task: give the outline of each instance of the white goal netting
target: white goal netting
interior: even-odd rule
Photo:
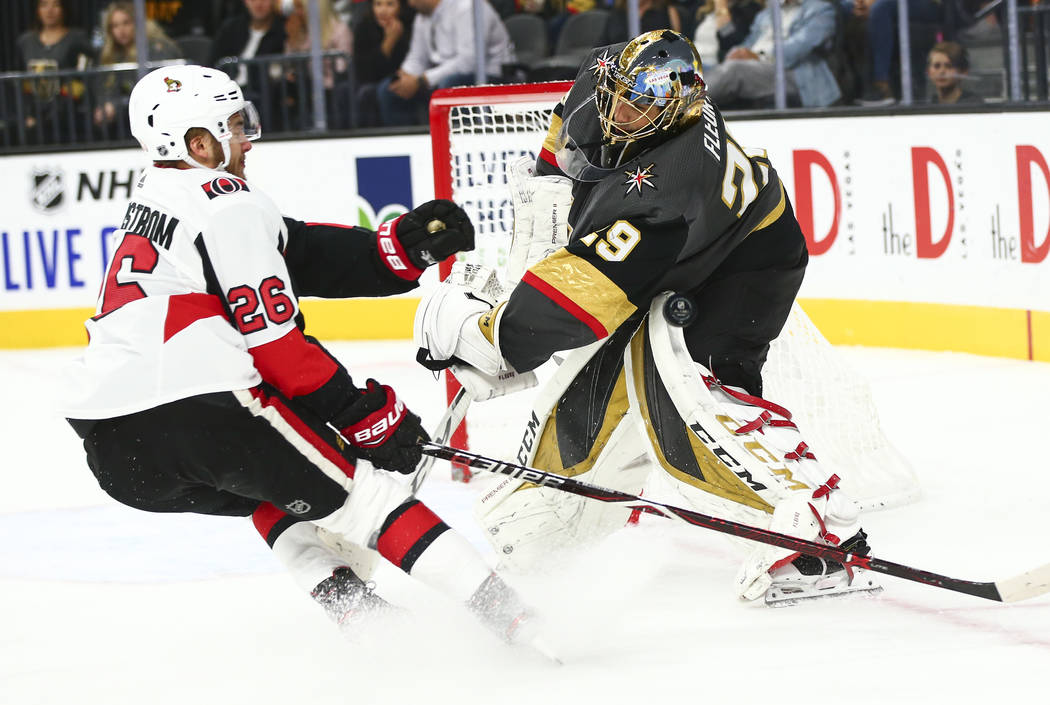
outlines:
[[[773,344],[763,374],[766,397],[790,409],[817,457],[830,469],[843,477],[843,486],[869,510],[905,504],[919,497],[919,486],[912,468],[883,434],[867,381],[847,364],[796,303],[783,333]],[[566,84],[534,85],[519,100],[503,91],[522,88],[496,86],[452,91],[454,99],[448,98],[438,121],[431,119],[435,150],[435,184],[438,197],[450,197],[466,209],[476,226],[477,246],[467,259],[500,271],[506,266],[513,218],[505,166],[524,153],[535,157],[549,125],[551,110],[566,88]],[[467,415],[473,444],[478,450],[506,454],[514,449],[493,447],[498,444],[516,444],[528,402],[512,398],[478,405]]]

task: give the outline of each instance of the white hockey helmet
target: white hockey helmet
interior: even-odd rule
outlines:
[[[238,127],[238,138],[250,141],[262,136],[258,114],[251,102],[244,99],[240,86],[222,71],[196,65],[176,65],[156,69],[140,79],[133,89],[129,101],[129,115],[132,134],[153,160],[182,160],[199,167],[203,166],[192,159],[185,144],[185,134],[193,127],[206,129],[218,140],[223,149],[224,159],[218,168],[224,168],[230,160],[229,142],[234,137],[229,118],[238,113],[243,117],[243,128]]]

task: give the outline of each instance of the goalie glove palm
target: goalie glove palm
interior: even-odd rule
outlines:
[[[474,250],[474,228],[466,212],[450,200],[438,199],[420,205],[400,218],[396,224],[396,235],[412,264],[419,269],[435,264],[461,251]]]
[[[407,409],[389,386],[381,385],[374,379],[368,379],[366,390],[334,419],[333,423],[354,448],[358,456],[368,460],[378,468],[408,474],[415,470],[421,458],[420,443],[431,439],[420,423],[420,418]]]

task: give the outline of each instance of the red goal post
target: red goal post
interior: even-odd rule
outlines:
[[[863,376],[851,368],[796,304],[780,337],[773,342],[763,375],[767,397],[791,410],[817,456],[843,477],[843,486],[866,508],[883,508],[907,503],[919,497],[919,485],[910,465],[883,434],[869,386]],[[536,155],[544,139],[552,108],[571,86],[571,82],[466,87],[435,91],[429,106],[436,197],[453,199],[468,212],[476,226],[477,248],[466,259],[502,271],[512,227],[510,196],[505,173],[506,164],[522,154]],[[453,446],[468,449],[467,427],[470,415],[451,440]],[[452,375],[446,376],[450,402],[458,386]],[[442,263],[441,278],[447,276],[452,260]],[[469,470],[460,468],[461,477],[469,480]]]

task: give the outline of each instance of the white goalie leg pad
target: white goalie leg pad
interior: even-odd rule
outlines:
[[[535,176],[534,160],[526,156],[509,164],[507,175],[511,188],[511,197],[514,217],[511,244],[504,278],[509,286],[514,286],[522,277],[526,269],[568,243],[568,216],[572,201],[572,181],[562,176]]]
[[[570,351],[552,375],[533,399],[533,407],[522,433],[521,441],[511,460],[523,465],[531,465],[534,460],[539,438],[550,414],[567,387],[605,341],[600,340],[586,346]],[[475,515],[484,526],[486,521],[485,516],[510,496],[523,484],[522,480],[500,475],[496,485],[480,497],[475,507]]]
[[[427,350],[432,360],[445,361],[455,357],[485,374],[495,376],[509,368],[495,344],[488,342],[479,325],[481,317],[492,310],[492,302],[484,300],[473,290],[465,286],[446,282],[434,288],[422,298],[416,312],[413,329],[414,342],[420,348]],[[499,341],[495,328],[498,323],[498,313],[496,319],[491,321],[493,328],[493,341]]]
[[[517,571],[531,571],[558,550],[597,541],[624,526],[630,515],[630,509],[620,505],[593,501],[580,496],[543,487],[526,487],[513,492],[479,519],[499,557],[501,567]],[[637,426],[628,414],[612,432],[591,469],[573,477],[579,481],[636,494],[641,491],[650,472],[650,466],[641,441],[636,432]]]
[[[672,401],[695,436],[714,453],[763,500],[774,507],[774,516],[757,525],[810,540],[823,539],[833,543],[850,538],[859,531],[860,507],[840,490],[832,491],[838,481],[816,461],[787,410],[739,390],[717,385],[708,371],[689,357],[682,329],[668,324],[662,313],[667,294],[655,299],[650,311],[650,339],[656,364]],[[741,596],[751,600],[769,588],[768,571],[789,558],[792,552],[762,545],[752,547],[737,579]],[[739,518],[739,511],[729,513],[729,518]]]
[[[309,522],[297,522],[283,531],[274,542],[272,548],[273,553],[287,570],[297,585],[308,593],[324,580],[330,577],[336,569],[348,565],[347,561],[329,547],[319,538],[317,527]]]
[[[411,488],[397,479],[391,473],[374,468],[367,460],[358,460],[348,498],[341,507],[331,514],[314,522],[318,526],[341,537],[346,542],[371,549],[375,547],[374,538],[387,516],[411,497]]]

